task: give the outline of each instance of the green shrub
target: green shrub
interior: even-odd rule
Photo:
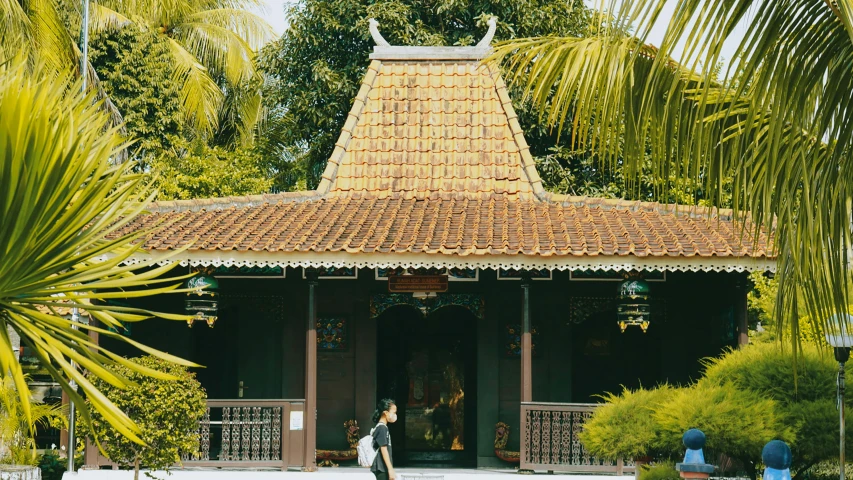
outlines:
[[[630,459],[661,454],[654,447],[660,443],[659,434],[661,430],[652,414],[656,407],[675,393],[675,389],[666,385],[650,390],[642,389],[634,390],[624,389],[620,395],[609,393],[601,397],[607,402],[598,408],[585,426],[580,438],[586,449],[593,455],[599,458],[614,460],[619,458]]]
[[[839,462],[837,458],[835,461],[826,461],[818,463],[807,470],[803,476],[808,480],[838,480],[840,476]],[[848,476],[850,472],[853,472],[853,464],[846,462],[845,472]]]
[[[783,404],[799,401],[834,399],[836,394],[836,381],[837,365],[830,352],[820,352],[814,347],[804,346],[795,364],[790,350],[783,351],[778,343],[750,345],[743,349],[730,350],[721,356],[704,360],[705,371],[702,378],[717,383],[731,382],[740,387],[759,391]]]
[[[795,437],[791,444],[793,456],[792,471],[798,473],[821,461],[838,456],[838,415],[836,407],[836,381],[837,365],[830,352],[821,352],[813,347],[805,346],[795,362],[790,352],[784,352],[778,344],[761,344],[727,352],[723,357],[706,360],[706,372],[700,383],[709,382],[717,384],[728,382],[741,389],[750,389],[775,400],[786,424],[794,431]],[[853,455],[853,443],[848,439],[848,455]],[[848,395],[847,406],[853,405]]]
[[[42,475],[42,480],[62,480],[63,475],[67,468],[67,458],[60,457],[58,450],[47,450],[41,457],[38,464]],[[75,454],[75,470],[79,469],[83,464],[83,454]]]
[[[703,431],[707,438],[706,448],[717,453],[723,453],[744,463],[747,470],[754,478],[764,445],[771,440],[778,439],[790,442],[795,438],[794,429],[786,424],[775,400],[765,397],[750,389],[741,389],[730,383],[719,385],[709,382],[701,382],[691,387],[678,389],[655,409],[654,418],[660,428],[660,450],[683,454],[682,436],[689,428],[697,428]]]
[[[197,426],[206,409],[205,392],[193,374],[184,367],[169,363],[156,357],[149,356],[134,359],[138,364],[172,376],[178,380],[163,380],[140,374],[123,367],[116,368],[116,373],[131,380],[135,385],[123,390],[97,378],[91,378],[92,384],[138,425],[142,432],[141,438],[147,445],[140,445],[124,437],[107,423],[98,411],[91,408],[92,424],[88,425],[81,420],[81,434],[98,438],[107,457],[123,466],[133,466],[137,480],[140,466],[156,469],[166,469],[179,462],[181,454],[193,454],[198,451]]]
[[[652,466],[644,466],[641,470],[639,477],[639,480],[682,480],[679,474],[674,467],[674,463],[670,462],[666,462]]]

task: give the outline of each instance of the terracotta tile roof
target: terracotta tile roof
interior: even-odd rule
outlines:
[[[317,191],[154,203],[151,214],[136,218],[122,233],[165,223],[143,245],[150,251],[168,251],[191,245],[180,260],[186,263],[312,265],[326,264],[382,265],[404,262],[461,263],[489,268],[522,268],[548,260],[547,268],[634,268],[634,260],[661,258],[644,268],[713,269],[744,269],[742,259],[761,260],[749,269],[766,269],[770,264],[766,236],[754,243],[733,224],[731,211],[716,211],[645,203],[554,195],[544,191],[504,84],[496,71],[478,62],[488,47],[392,47],[379,42]],[[580,263],[583,257],[596,257],[596,262]],[[707,259],[718,260],[712,267]]]
[[[505,86],[496,69],[470,60],[428,61],[387,61],[373,60],[369,67],[323,176],[317,192],[334,196],[371,196],[381,198],[480,198],[496,194],[528,199],[545,194]]]
[[[674,214],[644,204],[613,201],[590,205],[522,200],[503,195],[493,195],[487,198],[439,199],[329,197],[302,201],[284,200],[280,203],[209,210],[157,213],[139,218],[127,231],[166,220],[167,225],[146,241],[145,248],[153,250],[171,250],[193,243],[192,249],[198,251],[230,251],[301,252],[393,253],[400,252],[457,255],[618,256],[678,256],[731,257],[764,255],[764,249],[753,250],[740,243],[740,230],[734,228],[731,221],[700,215]]]

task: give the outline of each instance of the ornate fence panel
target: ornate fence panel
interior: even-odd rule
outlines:
[[[291,412],[300,412],[304,410],[304,400],[207,400],[207,410],[199,425],[199,451],[182,459],[183,466],[202,467],[244,467],[248,468],[267,467],[276,467],[286,471],[288,466],[301,466],[303,445],[301,425],[299,430],[290,430]]]
[[[633,462],[609,461],[592,457],[585,449],[580,441],[579,436],[586,420],[590,418],[597,405],[593,404],[535,403],[521,403],[520,470],[543,470],[557,472],[608,472],[620,474],[634,472]]]
[[[206,411],[198,426],[199,451],[192,455],[183,456],[180,467],[277,468],[285,471],[288,467],[301,467],[303,462],[304,442],[302,423],[291,425],[291,412],[304,412],[304,400],[209,400]],[[92,469],[111,468],[115,469],[119,466],[102,455],[94,444],[87,440],[85,466]]]

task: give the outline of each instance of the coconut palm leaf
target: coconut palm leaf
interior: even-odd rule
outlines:
[[[181,86],[181,98],[187,120],[201,132],[210,133],[217,124],[217,113],[223,101],[224,94],[203,65],[198,62],[195,57],[176,41],[170,38],[168,42],[175,61],[174,66],[175,75],[178,79]]]
[[[595,149],[605,163],[618,157],[635,170],[649,145],[657,172],[700,182],[719,199],[726,179],[734,179],[732,197],[737,215],[744,221],[747,212],[754,225],[774,230],[780,288],[777,311],[785,313],[790,329],[797,330],[797,309],[802,307],[825,328],[852,328],[836,324],[832,313],[846,310],[853,188],[851,157],[853,150],[853,29],[851,0],[730,0],[726,1],[676,0],[672,19],[659,18],[666,0],[600,1],[599,9],[613,14],[598,16],[593,37],[520,39],[499,44],[490,60],[503,62],[510,79],[521,84],[555,127],[571,124],[576,146]],[[720,79],[712,67],[720,63],[725,41],[739,41],[734,60]],[[659,49],[647,45],[648,31],[660,20],[667,28]],[[733,39],[736,26],[744,21],[748,28],[742,39]]]
[[[197,22],[185,22],[174,33],[174,38],[214,75],[223,75],[230,85],[239,85],[251,79],[254,74],[254,53],[248,43],[239,36],[225,27]]]
[[[259,16],[246,10],[244,5],[243,8],[221,8],[199,11],[188,16],[185,23],[190,24],[197,24],[210,25],[226,29],[233,33],[245,42],[252,51],[257,51],[273,39],[275,34],[271,26]]]
[[[116,164],[110,160],[125,147],[106,113],[64,71],[47,75],[45,64],[27,65],[19,58],[0,68],[0,183],[0,216],[5,219],[0,235],[0,372],[12,379],[23,397],[27,390],[20,364],[15,359],[6,328],[11,326],[80,409],[83,417],[89,417],[81,393],[122,433],[138,441],[136,426],[90,383],[82,368],[116,386],[128,386],[128,381],[114,372],[115,365],[124,365],[155,376],[163,377],[93,344],[87,333],[97,332],[185,366],[191,362],[146,347],[108,330],[121,327],[121,322],[137,321],[154,316],[174,320],[185,320],[187,316],[105,305],[104,300],[116,297],[136,297],[180,291],[182,277],[163,279],[169,268],[139,263],[132,267],[121,264],[140,250],[139,241],[148,231],[123,236],[120,229],[142,211],[152,196],[141,175],[132,174],[133,164]],[[87,325],[76,316],[66,318],[57,314],[58,306],[84,309],[105,328]],[[22,397],[22,409],[30,417],[29,403]],[[71,388],[70,381],[76,382],[80,391]]]

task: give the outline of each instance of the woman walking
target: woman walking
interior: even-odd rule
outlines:
[[[393,467],[392,458],[392,444],[388,424],[393,423],[397,420],[397,407],[394,401],[390,399],[383,399],[378,402],[377,407],[374,413],[373,420],[377,424],[372,433],[374,441],[374,448],[378,451],[370,470],[374,473],[377,480],[396,480],[396,474]]]

